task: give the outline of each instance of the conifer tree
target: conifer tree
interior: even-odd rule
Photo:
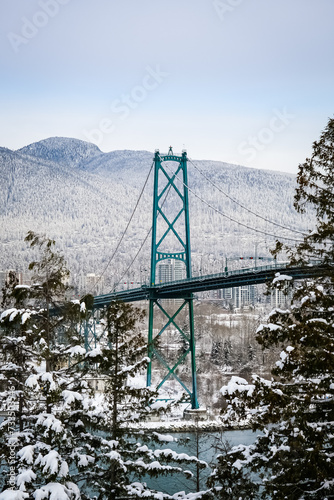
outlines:
[[[295,283],[287,276],[276,275],[272,287],[286,288],[287,281],[293,286],[293,296],[291,308],[286,310],[276,309],[271,312],[267,324],[261,325],[257,332],[257,340],[265,350],[281,345],[280,357],[272,371],[275,377],[270,381],[255,377],[251,384],[240,378],[234,378],[222,391],[228,401],[227,418],[232,416],[242,418],[253,416],[253,429],[261,429],[263,433],[252,446],[237,446],[221,457],[217,468],[210,480],[211,487],[225,486],[216,498],[254,498],[297,499],[317,499],[334,498],[334,285],[334,120],[330,119],[319,140],[314,143],[312,157],[299,166],[295,204],[297,211],[304,212],[308,205],[315,210],[317,219],[316,227],[304,237],[302,242],[294,249],[289,249],[291,264],[306,263],[316,265],[316,260],[320,260],[323,272],[320,278]],[[283,246],[279,242],[274,253],[279,252]],[[230,496],[226,496],[226,487],[229,488]]]
[[[93,351],[86,352],[84,339],[78,326],[92,303],[92,297],[86,297],[82,303],[66,301],[68,271],[62,256],[54,250],[55,242],[29,231],[26,240],[32,247],[37,247],[41,256],[28,266],[33,273],[32,286],[19,286],[14,275],[6,288],[6,309],[0,317],[0,405],[8,412],[0,426],[0,500],[9,500],[25,498],[66,500],[115,499],[125,495],[134,498],[169,498],[169,496],[148,487],[143,479],[150,476],[158,477],[175,472],[190,475],[188,471],[183,471],[183,465],[192,462],[204,468],[205,463],[184,454],[180,455],[168,448],[171,436],[166,437],[136,426],[154,413],[161,413],[161,406],[156,401],[157,393],[149,388],[138,385],[138,375],[147,368],[146,343],[136,325],[143,319],[143,312],[127,304],[112,303],[105,312],[104,323],[107,332]],[[87,383],[91,379],[102,379],[105,385],[103,394],[97,396]]]
[[[85,309],[85,304],[66,302],[64,295],[68,289],[65,280],[68,274],[64,259],[54,248],[54,241],[30,232],[25,240],[33,247],[38,247],[41,257],[30,265],[33,275],[32,286],[18,286],[15,279],[11,280],[6,294],[7,308],[11,300],[11,307],[2,312],[0,321],[1,363],[0,368],[1,384],[0,401],[7,414],[0,426],[1,458],[1,474],[0,478],[1,498],[48,498],[52,496],[64,500],[81,498],[78,484],[87,482],[91,462],[95,461],[92,444],[97,439],[85,429],[93,427],[89,411],[91,393],[85,378],[85,369],[81,361],[86,359],[86,351],[78,334],[77,325]]]
[[[12,295],[13,290],[19,283],[19,281],[16,275],[15,271],[10,270],[8,274],[8,277],[5,282],[2,291],[2,298],[1,307],[3,308],[7,307],[10,303]]]
[[[100,500],[112,500],[130,495],[134,498],[163,498],[168,496],[154,490],[145,484],[149,477],[159,477],[174,473],[180,473],[190,477],[190,472],[182,471],[185,464],[194,463],[201,468],[206,466],[205,462],[184,454],[179,454],[167,447],[160,448],[172,440],[171,436],[164,437],[144,426],[147,420],[164,412],[166,405],[158,402],[158,392],[140,383],[140,375],[145,374],[149,359],[147,355],[147,346],[139,327],[144,315],[142,311],[128,304],[112,302],[103,316],[107,334],[107,344],[90,353],[96,361],[96,376],[102,377],[105,385],[104,396],[100,409],[100,429],[104,429],[105,437],[98,463],[97,479],[95,486]]]

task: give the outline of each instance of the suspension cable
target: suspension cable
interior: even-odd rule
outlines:
[[[141,251],[149,236],[152,230],[153,226],[152,225],[148,232],[139,249],[135,255],[131,262],[119,280],[114,286],[115,289],[120,283],[126,275],[129,270],[132,266]],[[171,189],[171,185],[170,185],[165,196],[160,208],[163,208],[169,193]],[[160,213],[158,213],[158,218],[160,215]]]
[[[243,205],[228,194],[224,191],[218,186],[202,171],[194,164],[192,160],[188,158],[189,161],[200,174],[209,182],[220,192],[228,198],[239,206],[253,215],[269,223],[286,230],[300,234],[306,237],[306,233],[305,233],[301,231],[290,228],[289,228],[271,220],[258,214],[247,207]]]
[[[188,190],[190,192],[203,203],[213,210],[229,220],[241,226],[258,233],[273,237],[276,239],[281,239],[298,242],[302,242],[305,240],[296,239],[273,234],[259,229],[254,228],[235,219],[225,214],[218,209],[213,206],[208,202],[201,197],[185,184],[180,178],[176,177],[177,180],[185,186]],[[166,169],[170,170],[168,166],[166,164]]]
[[[152,171],[154,165],[154,161],[153,161],[148,174],[145,181],[138,198],[125,229],[115,249],[107,263],[99,278],[87,293],[88,294],[92,292],[96,285],[102,278],[106,272],[110,264],[114,258],[125,236],[133,218],[143,194],[147,184]]]
[[[131,262],[118,281],[118,282],[114,284],[114,288],[116,289],[116,288],[124,278],[129,270],[130,269],[137,258],[147,240],[152,230],[152,226],[151,226],[139,249],[135,255]]]

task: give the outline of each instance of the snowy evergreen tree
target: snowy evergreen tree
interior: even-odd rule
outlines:
[[[158,477],[175,472],[188,475],[183,469],[184,463],[193,462],[204,467],[196,458],[178,454],[168,448],[160,449],[173,438],[135,427],[155,411],[160,414],[162,406],[155,402],[156,393],[145,386],[138,386],[138,375],[143,373],[147,367],[146,344],[135,325],[144,317],[141,311],[126,304],[112,303],[106,312],[104,320],[107,334],[93,351],[86,352],[83,336],[78,326],[86,314],[86,308],[91,302],[91,296],[80,302],[66,301],[68,272],[62,256],[54,250],[54,241],[29,232],[26,240],[31,246],[39,249],[41,257],[29,265],[34,274],[32,286],[19,286],[14,274],[6,288],[5,298],[7,309],[1,313],[0,334],[0,404],[7,414],[0,426],[0,492],[0,500],[9,500],[25,498],[66,500],[99,498],[104,499],[116,499],[123,495],[139,498],[164,498],[169,496],[152,490],[141,480],[150,476]],[[105,386],[104,393],[97,396],[89,386],[88,381],[95,378],[102,379]]]
[[[63,257],[55,251],[53,241],[30,232],[25,240],[33,247],[38,246],[41,258],[30,264],[30,268],[34,273],[32,286],[18,286],[15,279],[10,280],[11,290],[7,286],[6,302],[12,301],[12,306],[1,314],[1,364],[0,368],[1,384],[0,400],[2,408],[8,412],[0,426],[1,458],[1,475],[0,479],[1,499],[18,498],[57,498],[64,500],[81,498],[78,484],[85,482],[89,476],[90,465],[94,460],[93,445],[96,439],[87,429],[93,427],[90,415],[90,391],[84,375],[87,365],[81,366],[87,352],[82,348],[83,340],[78,337],[77,325],[85,310],[85,304],[66,302],[64,295],[68,288],[65,282],[68,274]]]
[[[289,310],[273,309],[267,324],[261,325],[257,333],[257,339],[265,350],[281,345],[282,352],[272,372],[275,378],[270,381],[255,377],[252,384],[235,376],[222,391],[228,402],[226,418],[237,415],[240,419],[252,416],[253,428],[264,431],[254,445],[235,447],[221,457],[217,468],[210,480],[211,487],[223,486],[222,492],[216,491],[217,498],[254,498],[301,499],[317,499],[334,498],[334,379],[334,218],[334,120],[330,119],[319,140],[314,143],[312,157],[299,167],[295,206],[298,211],[303,211],[309,204],[316,210],[317,225],[290,254],[292,263],[312,262],[312,259],[321,259],[324,269],[322,277],[294,284],[292,305]],[[289,277],[277,275],[272,286],[281,288],[292,282]],[[257,477],[252,486],[250,471]],[[277,244],[276,253],[283,245]]]
[[[143,480],[149,477],[158,477],[176,472],[191,475],[183,471],[184,464],[192,462],[203,468],[207,465],[193,457],[177,453],[169,448],[159,449],[165,440],[168,444],[172,436],[165,437],[142,425],[148,419],[165,411],[164,407],[157,401],[158,393],[145,385],[139,377],[145,373],[149,359],[146,355],[147,345],[137,325],[143,320],[143,312],[128,304],[113,302],[107,309],[104,319],[107,333],[107,344],[89,354],[96,360],[96,375],[103,378],[105,386],[103,401],[100,402],[100,428],[104,430],[105,438],[98,463],[98,472],[95,487],[101,500],[111,500],[130,495],[134,498],[163,498],[163,494],[151,490]]]
[[[9,271],[7,280],[5,282],[2,291],[2,298],[1,307],[4,308],[8,305],[10,304],[13,292],[13,290],[19,283],[19,281],[15,272],[16,271]]]

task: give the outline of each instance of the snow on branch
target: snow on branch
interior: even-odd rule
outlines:
[[[254,384],[250,384],[244,379],[240,377],[234,376],[233,375],[231,379],[228,383],[227,386],[223,386],[220,390],[220,393],[224,396],[228,395],[232,395],[236,393],[242,393],[247,392],[247,396],[251,396],[254,392],[255,386]]]

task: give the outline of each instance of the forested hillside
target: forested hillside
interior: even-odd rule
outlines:
[[[101,152],[97,146],[78,140],[66,138],[49,138],[16,151],[0,147],[0,177],[2,187],[0,197],[0,270],[10,269],[25,270],[32,257],[23,240],[28,230],[45,233],[55,240],[64,253],[74,280],[81,274],[103,272],[126,226],[152,164],[153,153],[145,151],[115,151],[108,153]],[[195,273],[201,266],[203,273],[218,272],[224,265],[224,258],[236,258],[254,255],[254,247],[258,245],[258,255],[269,256],[268,249],[274,245],[274,237],[252,231],[235,223],[213,210],[210,206],[245,225],[273,235],[298,238],[298,234],[285,231],[254,215],[237,204],[217,189],[189,162],[188,168],[189,186],[206,204],[190,192],[190,213],[193,265]],[[195,165],[230,197],[249,209],[284,226],[301,230],[309,229],[309,216],[298,216],[293,207],[295,177],[289,174],[247,168],[220,162],[192,160]],[[153,179],[151,175],[133,220],[118,252],[105,274],[107,290],[120,278],[137,252],[148,233],[151,225]],[[140,282],[140,273],[149,274],[146,269],[150,248],[149,236],[143,249],[126,277]]]

